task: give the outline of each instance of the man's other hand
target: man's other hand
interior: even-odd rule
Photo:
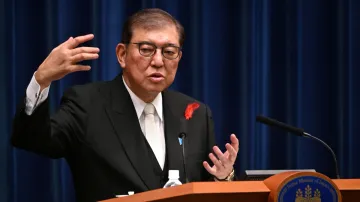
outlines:
[[[227,143],[225,146],[227,150],[225,153],[221,153],[223,152],[216,146],[213,147],[213,150],[216,155],[216,156],[212,153],[209,154],[209,158],[210,158],[214,165],[211,167],[208,162],[204,161],[203,165],[207,171],[218,179],[224,179],[228,176],[229,176],[233,169],[233,166],[236,160],[238,151],[239,149],[239,142],[235,135],[233,134],[230,136],[231,144]]]

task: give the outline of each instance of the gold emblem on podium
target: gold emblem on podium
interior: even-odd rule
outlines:
[[[304,191],[306,192],[304,193],[302,189],[298,189],[296,193],[296,197],[295,202],[321,202],[321,194],[319,190],[317,188],[312,194],[312,188],[308,185],[307,185]]]

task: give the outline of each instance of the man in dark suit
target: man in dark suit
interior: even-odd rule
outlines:
[[[77,47],[82,43],[90,40],[94,37],[92,34],[69,39],[54,49],[36,71],[27,89],[25,102],[21,104],[14,119],[12,142],[14,146],[54,158],[66,158],[72,172],[78,201],[94,201],[112,198],[119,194],[125,194],[129,191],[140,192],[164,187],[167,180],[168,170],[179,170],[181,182],[186,182],[186,175],[189,181],[224,180],[232,180],[234,176],[233,165],[236,159],[239,144],[234,134],[230,135],[231,143],[226,145],[227,150],[224,154],[215,144],[212,115],[209,107],[181,93],[167,90],[173,81],[182,55],[181,48],[184,41],[184,30],[180,23],[167,13],[159,9],[145,9],[131,16],[125,23],[122,38],[116,49],[117,58],[123,70],[113,81],[93,83],[70,88],[63,95],[60,109],[50,117],[47,94],[51,83],[74,71],[88,71],[90,67],[76,64],[81,61],[98,58],[99,49],[94,47]],[[184,170],[181,146],[178,136],[181,131],[187,134],[185,142],[187,168]]]

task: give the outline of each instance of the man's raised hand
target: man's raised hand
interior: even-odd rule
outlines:
[[[94,34],[89,34],[87,35],[79,36],[75,38],[71,37],[69,39],[52,50],[51,52],[39,67],[35,74],[35,78],[41,87],[41,90],[45,88],[50,85],[52,81],[58,80],[70,73],[80,71],[87,71],[91,69],[91,66],[80,65],[76,63],[86,60],[91,60],[96,59],[100,56],[98,54],[100,50],[96,47],[77,47],[81,44],[90,40],[94,38]]]

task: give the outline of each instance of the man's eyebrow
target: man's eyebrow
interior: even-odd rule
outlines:
[[[166,43],[165,46],[173,46],[178,47],[178,45],[171,43]]]
[[[179,47],[181,46],[171,43],[166,43],[161,47]]]
[[[140,42],[136,42],[139,43],[150,44],[155,45],[155,44],[149,41],[138,41]]]
[[[149,44],[157,46],[156,45],[156,44],[152,42],[148,41],[141,41],[137,43]],[[179,46],[173,43],[166,43],[162,46],[170,46],[179,47]]]

